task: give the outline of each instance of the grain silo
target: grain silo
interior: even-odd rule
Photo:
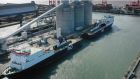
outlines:
[[[75,1],[74,4],[74,18],[75,30],[79,30],[83,29],[85,25],[83,24],[85,24],[84,21],[84,3],[81,1]]]
[[[84,21],[85,25],[86,26],[93,24],[92,23],[92,2],[90,0],[86,0],[85,2],[84,0],[84,17],[85,21],[84,19],[85,23]]]
[[[56,11],[56,29],[61,28],[61,32],[63,36],[64,34],[64,36],[70,34],[74,32],[74,9],[72,5],[70,5],[68,1],[64,0],[63,2],[62,0],[63,6],[59,7]]]

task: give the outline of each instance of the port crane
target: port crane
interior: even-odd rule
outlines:
[[[126,4],[126,9],[131,12],[135,14],[136,14],[140,13],[140,0],[136,0],[138,1],[134,1],[129,4]]]
[[[140,0],[136,0],[138,1],[134,1],[129,4],[126,5],[130,7],[136,8],[140,6]]]
[[[111,10],[113,8],[111,3],[110,5],[107,1],[108,0],[102,0],[102,2],[98,4],[93,5],[93,10],[104,10],[102,11],[107,10]]]

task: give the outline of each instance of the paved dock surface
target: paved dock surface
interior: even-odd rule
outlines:
[[[1,75],[3,71],[7,68],[8,64],[8,63],[4,64],[0,64],[0,75]]]
[[[135,79],[140,79],[140,64],[139,64],[136,70],[136,75],[135,73],[136,77]]]
[[[130,65],[128,72],[124,75],[124,79],[140,79],[140,52],[139,54],[136,58],[132,64],[133,65]]]
[[[0,24],[0,28],[6,27],[18,24],[21,24],[18,22],[11,22],[13,23],[8,23]]]
[[[9,61],[10,60],[8,56],[10,55],[1,55],[0,58],[0,76],[4,70],[8,67]]]

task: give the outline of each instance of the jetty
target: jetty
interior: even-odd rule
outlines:
[[[140,52],[129,67],[128,70],[124,75],[123,79],[140,79]]]

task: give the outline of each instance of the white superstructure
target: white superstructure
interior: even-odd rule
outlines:
[[[11,53],[11,57],[10,66],[12,68],[14,68],[20,71],[23,70],[27,69],[28,68],[33,66],[34,65],[35,65],[40,62],[46,59],[54,54],[54,51],[52,50],[45,51],[41,49],[32,47],[33,48],[30,48],[26,50],[22,49],[24,50],[16,50],[12,52],[14,53]]]

